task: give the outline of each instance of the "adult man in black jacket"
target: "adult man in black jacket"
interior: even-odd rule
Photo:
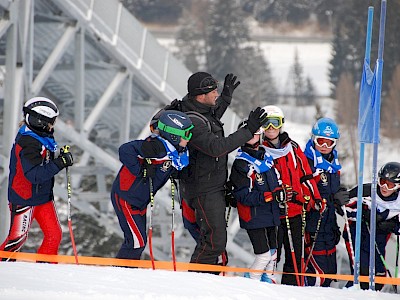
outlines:
[[[220,120],[231,102],[233,92],[240,83],[236,81],[237,77],[229,73],[225,78],[223,90],[220,97],[217,90],[218,83],[211,75],[205,72],[197,72],[188,78],[188,93],[182,101],[182,112],[196,111],[206,118],[208,122],[201,118],[189,114],[194,126],[191,139],[188,145],[190,154],[189,166],[182,171],[181,179],[182,196],[191,208],[195,210],[197,223],[200,227],[200,238],[192,255],[191,263],[217,264],[219,256],[225,253],[227,238],[225,215],[226,204],[225,199],[225,185],[228,173],[227,166],[228,154],[251,139],[253,135],[266,121],[266,113],[259,107],[250,113],[247,126],[239,129],[227,137],[224,136],[223,124]]]

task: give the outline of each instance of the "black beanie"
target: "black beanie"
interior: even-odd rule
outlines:
[[[218,83],[209,73],[203,72],[197,72],[195,73],[189,77],[188,82],[188,91],[189,95],[194,96],[200,95],[202,94],[206,94],[214,90],[218,87]]]

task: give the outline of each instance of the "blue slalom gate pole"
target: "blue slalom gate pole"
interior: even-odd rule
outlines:
[[[355,246],[354,269],[354,286],[359,289],[360,287],[359,279],[360,271],[360,258],[361,230],[362,208],[363,177],[364,163],[365,143],[360,141],[359,167],[358,168],[358,181],[357,200],[356,231]],[[372,35],[373,15],[374,9],[371,5],[368,9],[367,33],[366,38],[365,59],[370,61],[370,56]],[[350,228],[349,233],[350,235]],[[361,98],[361,92],[360,95]]]
[[[381,5],[380,25],[379,32],[379,37],[378,58],[376,66],[376,93],[374,106],[376,106],[374,110],[374,122],[373,141],[374,145],[373,150],[372,184],[371,189],[371,214],[370,225],[371,223],[370,232],[370,250],[369,283],[369,288],[375,291],[375,248],[376,226],[376,206],[377,172],[377,162],[379,138],[380,120],[381,96],[382,82],[383,60],[386,13],[386,0],[382,0]]]

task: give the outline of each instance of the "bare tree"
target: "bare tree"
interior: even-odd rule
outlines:
[[[356,175],[358,171],[357,160],[358,162],[357,147],[357,143],[358,139],[357,135],[358,113],[358,94],[354,86],[353,79],[351,73],[347,72],[341,74],[336,90],[337,107],[336,116],[337,122],[348,131],[349,141],[351,145],[351,154],[353,157],[354,169]]]
[[[389,84],[389,95],[382,100],[381,121],[381,125],[383,129],[383,134],[392,138],[400,138],[400,83],[400,65],[397,65],[394,71],[392,79]]]

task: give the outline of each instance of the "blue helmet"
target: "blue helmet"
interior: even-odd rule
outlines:
[[[173,110],[167,110],[162,112],[158,120],[157,127],[160,133],[160,136],[164,138],[170,142],[173,146],[178,146],[180,142],[180,138],[182,138],[189,141],[192,136],[191,130],[194,126],[190,118],[184,113],[179,111]]]
[[[340,134],[339,129],[335,121],[329,118],[320,118],[314,125],[312,129],[312,136],[314,137],[319,136],[317,137],[322,137],[330,139],[338,139],[340,138]]]

